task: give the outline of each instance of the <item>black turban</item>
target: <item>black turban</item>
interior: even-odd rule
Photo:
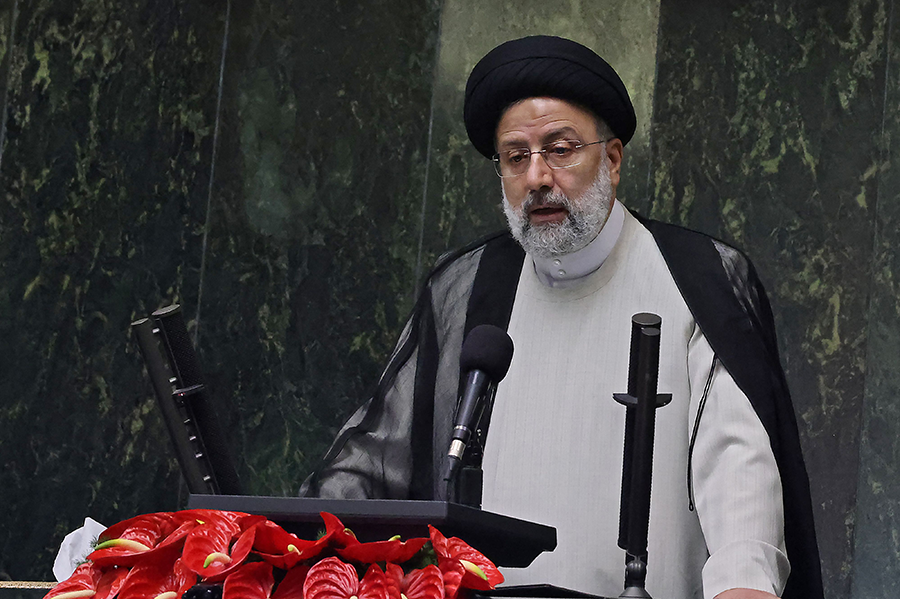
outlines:
[[[496,127],[505,109],[518,100],[531,97],[552,97],[571,102],[590,110],[604,121],[624,145],[632,138],[636,128],[636,116],[625,86],[613,68],[593,51],[573,41],[553,36],[532,36],[506,42],[495,48],[478,62],[468,80],[465,93],[464,120],[469,138],[476,149],[487,158],[493,156]]]

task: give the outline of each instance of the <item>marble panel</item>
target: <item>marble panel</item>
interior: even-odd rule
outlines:
[[[850,597],[856,598],[893,598],[900,595],[900,280],[900,164],[897,160],[900,144],[900,37],[897,30],[898,15],[892,10],[888,48],[888,63],[884,111],[883,132],[880,138],[881,159],[876,200],[872,209],[874,216],[874,247],[872,261],[865,267],[871,279],[867,334],[866,379],[855,520],[855,546]]]
[[[756,263],[773,303],[788,380],[791,386],[809,473],[828,597],[847,597],[850,587],[860,424],[866,368],[869,267],[873,257],[873,221],[883,157],[876,142],[881,129],[887,4],[882,1],[671,1],[661,3],[658,76],[653,132],[653,198],[650,215],[711,233],[744,249]]]
[[[229,3],[227,2],[34,2],[21,7],[10,67],[9,136],[2,168],[4,201],[0,209],[0,334],[0,380],[0,506],[0,577],[47,578],[57,543],[87,515],[109,523],[138,513],[182,507],[185,492],[128,326],[160,306],[181,302],[191,330],[198,336],[200,356],[248,491],[292,495],[345,418],[373,384],[412,303],[439,4],[431,1],[304,4],[287,2]],[[216,119],[223,40],[227,42],[221,120]],[[219,130],[218,158],[213,165],[213,138]]]
[[[643,210],[647,206],[650,120],[655,76],[656,40],[659,0],[606,0],[587,3],[571,0],[549,3],[532,0],[510,3],[489,3],[472,0],[446,0],[442,14],[440,55],[435,78],[433,141],[431,148],[422,262],[425,270],[443,250],[465,244],[479,236],[506,227],[501,208],[499,181],[490,164],[469,145],[462,118],[465,85],[470,71],[481,57],[503,41],[529,35],[547,34],[571,38],[595,50],[615,68],[628,88],[637,114],[638,130],[626,149],[619,197],[630,206]]]
[[[178,508],[180,476],[130,332],[130,322],[171,301],[191,302],[196,296],[217,84],[216,71],[224,21],[224,5],[214,2],[133,0],[19,1],[14,44],[6,49],[10,59],[7,137],[0,176],[3,197],[0,210],[0,434],[0,578],[48,580],[59,541],[88,516],[109,524],[137,513]]]
[[[432,76],[437,40],[439,3],[427,0],[309,3],[272,0],[264,2],[234,4],[223,94],[220,144],[209,225],[199,347],[212,390],[223,405],[242,476],[249,492],[291,496],[325,451],[337,429],[372,390],[411,307],[416,287],[414,277],[426,157]]]
[[[0,8],[0,167],[2,167],[2,156],[5,145],[6,131],[7,96],[11,54],[10,50],[14,43],[18,9],[18,0],[2,4]]]

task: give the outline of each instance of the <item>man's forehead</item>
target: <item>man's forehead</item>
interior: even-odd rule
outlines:
[[[544,94],[536,94],[516,100],[501,110],[500,121],[504,119],[510,110],[528,103],[541,103],[547,107],[551,107],[561,106],[568,110],[577,113],[582,113],[592,120],[599,120],[595,112],[583,105],[566,99]]]
[[[532,96],[512,103],[503,110],[494,133],[496,141],[504,141],[508,138],[518,139],[522,137],[525,129],[530,129],[546,137],[550,137],[568,132],[580,134],[585,128],[598,126],[599,120],[595,113],[584,107],[564,99],[547,96]]]

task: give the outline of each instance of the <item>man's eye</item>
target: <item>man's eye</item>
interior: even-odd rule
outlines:
[[[521,162],[527,159],[529,152],[525,150],[512,150],[507,153],[507,159],[509,163],[516,164]]]
[[[574,144],[567,142],[560,142],[553,144],[547,148],[548,152],[553,154],[557,156],[566,156],[574,152]]]

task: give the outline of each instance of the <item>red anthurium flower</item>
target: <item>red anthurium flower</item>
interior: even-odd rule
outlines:
[[[274,585],[273,571],[271,565],[264,562],[245,563],[228,575],[224,582],[222,599],[268,599]]]
[[[373,564],[367,572],[362,581],[359,580],[355,568],[335,557],[329,557],[321,561],[310,568],[303,586],[303,596],[307,599],[392,599],[389,591],[390,586],[384,573],[379,566]]]
[[[166,535],[177,527],[180,523],[175,520],[172,513],[166,512],[157,512],[159,513],[144,514],[122,521],[107,528],[99,537],[100,542],[122,537],[135,539],[139,541],[149,538],[153,538]],[[140,535],[144,535],[143,539]]]
[[[243,518],[250,515],[243,512],[235,512],[206,509],[192,509],[179,511],[172,514],[173,518],[180,524],[186,521],[190,521],[199,524],[204,524],[223,520],[231,523],[236,524]]]
[[[398,599],[400,598],[390,591],[395,589],[388,581],[387,577],[383,570],[376,564],[372,564],[367,571],[360,583],[360,587],[358,595],[359,599]]]
[[[504,578],[495,565],[482,554],[457,537],[445,538],[435,527],[429,526],[431,541],[437,555],[440,569],[446,576],[457,570],[453,563],[459,563],[466,569],[459,586],[476,590],[488,590],[503,582]]]
[[[456,560],[445,560],[439,563],[438,567],[442,575],[444,586],[444,595],[445,599],[456,599],[459,589],[462,585],[463,578],[466,573],[466,570],[462,563]]]
[[[255,515],[250,515],[248,514],[238,519],[236,523],[237,523],[242,533],[250,528],[269,521],[263,516]]]
[[[99,566],[106,567],[112,565],[130,567],[139,563],[147,563],[155,561],[161,561],[171,563],[180,553],[181,549],[188,534],[196,525],[191,523],[184,523],[159,542],[156,546],[147,551],[131,551],[125,546],[108,546],[94,551],[87,558]]]
[[[90,597],[94,599],[111,599],[117,595],[128,572],[126,568],[113,567],[106,570],[88,562],[79,566],[70,578],[58,584],[46,595],[44,599],[73,599]]]
[[[307,574],[310,570],[310,566],[302,565],[290,569],[281,581],[271,599],[303,599],[303,589]]]
[[[96,593],[92,599],[111,599],[117,596],[123,583],[128,573],[128,569],[124,568],[114,567],[104,572],[98,584]]]
[[[286,570],[293,568],[304,556],[309,554],[313,548],[317,548],[317,554],[321,549],[321,545],[317,546],[317,542],[299,539],[296,535],[289,533],[273,522],[266,520],[258,524],[253,547],[253,551],[273,566]]]
[[[232,540],[241,533],[237,523],[224,520],[211,520],[193,527],[186,539],[183,554],[186,565],[195,572],[202,575],[203,569],[209,565],[205,562],[209,556],[216,553],[228,556]],[[222,561],[230,561],[226,560],[223,556]]]
[[[441,572],[435,565],[429,565],[424,568],[414,570],[405,575],[402,568],[389,562],[386,567],[386,572],[390,583],[396,586],[400,599],[444,599],[444,580]]]
[[[364,563],[386,562],[401,563],[408,561],[429,541],[425,538],[419,538],[401,541],[398,536],[389,540],[374,542],[352,544],[336,550],[343,558]]]
[[[140,563],[133,567],[125,579],[120,590],[120,597],[131,599],[173,599],[180,598],[182,594],[196,584],[198,579],[197,575],[186,567],[181,559],[177,559],[173,562],[158,560],[147,563]]]
[[[329,557],[313,565],[307,574],[303,587],[303,596],[307,599],[349,599],[359,592],[359,580],[355,568],[334,557]]]
[[[335,516],[326,512],[319,513],[326,525],[325,535],[313,542],[301,541],[303,547],[295,545],[300,551],[296,557],[290,555],[290,560],[295,564],[299,561],[315,558],[327,547],[341,548],[353,544],[360,544],[354,534]],[[267,527],[263,535],[269,534],[272,530]],[[284,536],[279,538],[284,540]]]
[[[403,569],[399,566],[393,563],[386,563],[385,568],[386,579],[390,588],[389,593],[390,596],[396,598],[400,598],[402,593],[402,583],[405,575]]]
[[[71,576],[66,580],[59,583],[53,587],[44,599],[72,599],[82,597],[91,597],[96,593],[96,589],[101,577],[101,569],[90,563],[84,563],[77,567]]]
[[[136,517],[119,523],[109,528],[100,535],[98,547],[88,556],[89,560],[100,566],[133,566],[142,554],[149,552],[165,541],[175,529],[176,525],[169,513],[155,513]]]
[[[319,512],[326,526],[326,534],[319,541],[327,539],[331,546],[336,547],[344,547],[359,543],[354,533],[349,529],[335,516],[327,512]]]
[[[238,524],[220,520],[206,523],[193,528],[186,538],[182,555],[186,566],[207,581],[214,582],[222,580],[225,576],[243,563],[251,550],[257,529],[255,525],[242,533],[232,547],[231,541],[239,532]]]
[[[194,509],[190,510],[184,510],[172,513],[173,520],[180,525],[194,527],[206,524],[217,525],[224,529],[231,529],[235,531],[235,536],[250,527],[245,523],[253,525],[266,518],[259,516],[252,516],[246,513],[206,509]]]

